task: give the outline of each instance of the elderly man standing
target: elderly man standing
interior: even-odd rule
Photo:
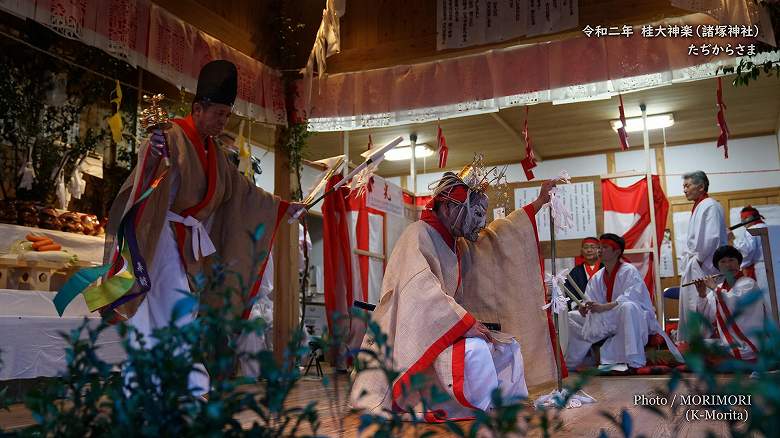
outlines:
[[[706,276],[718,273],[718,269],[712,264],[713,256],[717,248],[728,243],[723,209],[719,203],[708,196],[709,181],[704,171],[696,171],[683,175],[683,189],[687,200],[694,202],[691,216],[687,232],[686,245],[682,250],[681,265],[681,284],[686,284]],[[695,285],[680,287],[679,304],[679,323],[677,341],[688,341],[690,334],[687,326],[690,312],[695,312],[697,307],[698,293]]]
[[[410,225],[399,239],[388,262],[382,288],[382,297],[372,316],[387,337],[386,342],[392,349],[392,357],[386,358],[401,374],[391,382],[381,370],[371,369],[358,373],[352,389],[351,402],[353,407],[376,413],[405,410],[409,406],[425,420],[469,417],[474,409],[488,410],[491,406],[491,392],[498,387],[506,397],[528,397],[527,385],[553,381],[555,374],[555,365],[547,315],[540,309],[545,303],[534,214],[549,200],[553,182],[544,182],[539,196],[534,202],[502,219],[494,220],[484,231],[487,206],[487,174],[475,164],[467,167],[458,175],[447,171],[435,187],[433,199],[422,214],[421,220]],[[453,398],[422,411],[423,391],[411,391],[410,384],[414,375],[428,376],[428,383]],[[363,340],[362,349],[379,353],[376,340],[368,333]],[[524,363],[517,340],[534,355]],[[363,354],[369,366],[377,366],[376,361]]]
[[[180,300],[198,289],[195,279],[200,275],[209,275],[219,259],[237,276],[226,275],[222,286],[235,292],[230,295],[230,312],[234,315],[247,317],[260,287],[265,265],[258,266],[253,253],[270,252],[276,227],[285,215],[294,216],[306,207],[302,204],[287,202],[257,187],[241,175],[214,139],[224,130],[237,95],[238,72],[235,65],[223,59],[206,63],[200,72],[191,115],[174,121],[163,130],[156,130],[139,151],[139,162],[113,202],[108,223],[105,252],[107,264],[100,268],[105,277],[102,284],[88,289],[62,288],[56,299],[66,303],[82,290],[90,310],[100,309],[105,316],[124,320],[145,338],[145,348],[152,348],[156,342],[153,332],[174,322],[179,327],[195,320],[197,309],[179,316],[173,322],[175,307]],[[201,363],[188,376],[188,386],[195,395],[208,394],[210,387],[209,373]],[[226,305],[219,291],[203,290],[198,298],[201,303],[216,306]],[[254,232],[261,226],[267,230],[262,236]],[[239,279],[245,280],[248,287],[243,289]],[[257,235],[256,242],[247,238]]]

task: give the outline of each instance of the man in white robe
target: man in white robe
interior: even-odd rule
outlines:
[[[739,238],[734,240],[734,246],[742,255],[743,259],[740,267],[744,275],[751,278],[757,282],[759,288],[765,291],[769,290],[766,267],[765,268],[761,237],[752,235],[746,230],[753,229],[767,228],[764,219],[756,208],[749,205],[741,209],[740,218],[742,222],[749,222],[746,226],[745,233]],[[768,292],[765,299],[769,299]]]
[[[544,296],[534,215],[549,198],[552,181],[543,183],[539,198],[529,205],[493,222],[484,230],[487,202],[481,177],[475,179],[473,173],[457,175],[447,172],[437,186],[433,199],[418,222],[411,224],[400,237],[387,264],[380,301],[372,315],[392,348],[392,357],[384,359],[401,373],[394,381],[388,382],[384,373],[377,369],[359,370],[352,387],[351,400],[352,407],[378,414],[404,411],[410,406],[427,421],[470,417],[474,409],[488,410],[491,406],[491,392],[500,387],[503,397],[520,398],[528,396],[527,382],[535,384],[552,382],[556,371],[549,328],[550,320],[543,310]],[[411,378],[418,373],[427,376],[429,384],[450,395],[452,399],[423,411],[420,401],[428,395],[427,391],[409,391]],[[381,354],[373,337],[367,333],[360,348]],[[517,340],[533,353],[532,358],[524,363]],[[504,333],[490,330],[479,320],[499,326]],[[369,367],[377,367],[377,362],[359,354]]]
[[[765,330],[766,324],[774,324],[771,314],[771,309],[764,299],[757,299],[747,304],[745,299],[746,295],[753,293],[767,294],[766,290],[760,291],[755,280],[742,274],[739,265],[743,262],[741,253],[734,247],[726,245],[718,248],[713,257],[713,263],[726,279],[718,284],[711,276],[697,281],[695,285],[698,297],[696,310],[707,318],[717,329],[719,342],[728,349],[736,359],[755,360],[761,344],[760,339]]]
[[[681,284],[686,284],[703,277],[717,273],[717,268],[712,265],[712,257],[716,249],[728,242],[723,209],[719,203],[707,195],[709,182],[705,173],[701,171],[696,171],[683,176],[683,188],[686,198],[694,204],[688,228],[685,248],[680,249],[682,253],[680,266],[681,274]],[[689,337],[687,329],[689,313],[696,310],[698,292],[693,284],[680,288],[679,297],[679,320],[677,336],[677,342],[687,341]]]
[[[646,364],[645,347],[650,334],[660,333],[666,339],[670,349],[680,360],[679,353],[661,329],[657,321],[648,290],[638,269],[631,264],[620,260],[625,248],[625,241],[621,237],[608,232],[600,237],[602,260],[605,267],[598,271],[588,283],[584,300],[578,309],[569,312],[569,336],[565,359],[568,367],[572,370],[582,363],[594,343],[605,340],[600,349],[600,370],[626,371],[630,368],[641,368]]]
[[[269,253],[267,264],[260,285],[259,291],[249,316],[250,321],[261,318],[266,322],[264,333],[242,333],[237,342],[240,352],[253,354],[263,350],[268,351],[273,350],[273,282],[274,272],[273,257]],[[303,224],[299,224],[299,274],[303,273],[305,266],[304,245],[308,254],[312,252],[312,242],[309,234],[304,232]],[[260,369],[257,361],[249,357],[243,357],[239,359],[240,374],[249,377],[259,377]]]

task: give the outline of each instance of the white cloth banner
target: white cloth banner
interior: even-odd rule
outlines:
[[[578,22],[578,0],[573,0],[437,0],[437,50],[453,49],[504,41],[527,35],[529,36],[559,32],[577,26]]]

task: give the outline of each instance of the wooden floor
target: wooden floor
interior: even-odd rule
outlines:
[[[674,429],[678,428],[676,436],[687,437],[705,436],[708,430],[719,436],[724,436],[728,433],[725,423],[710,421],[688,423],[682,415],[670,421],[663,420],[651,412],[634,405],[634,395],[648,394],[666,385],[667,377],[594,377],[584,389],[587,393],[597,399],[597,403],[563,411],[561,417],[564,423],[563,429],[553,435],[563,437],[597,437],[602,428],[612,437],[622,436],[621,432],[600,414],[605,411],[617,415],[626,407],[633,415],[634,436],[640,434],[650,437],[672,437]],[[290,406],[302,406],[313,400],[317,400],[321,421],[320,436],[347,437],[358,436],[359,419],[357,414],[350,414],[346,406],[346,400],[348,383],[346,375],[337,375],[337,385],[324,386],[320,380],[303,379],[289,397]],[[32,423],[32,416],[22,405],[13,405],[10,410],[0,412],[0,426],[6,430],[19,428]],[[409,426],[403,436],[413,437],[429,430],[440,432],[440,437],[449,435],[439,426],[425,425],[416,430]],[[238,414],[238,418],[247,428],[254,420],[254,413]],[[531,391],[531,399],[548,392],[550,388],[539,388]],[[530,436],[540,436],[538,432]]]

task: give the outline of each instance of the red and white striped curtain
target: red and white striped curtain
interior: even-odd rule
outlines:
[[[652,231],[646,177],[642,179],[627,187],[620,187],[610,180],[602,180],[602,195],[604,218],[604,231],[620,235],[626,240],[626,249],[645,248],[652,248]],[[669,204],[661,186],[659,176],[652,176],[657,241],[661,243],[666,226]],[[639,254],[628,254],[624,257],[638,268],[642,274],[651,296],[654,300],[654,280],[652,258],[650,253]]]

